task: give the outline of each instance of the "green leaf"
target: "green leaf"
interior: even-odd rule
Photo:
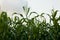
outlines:
[[[39,15],[38,14],[37,12],[30,12],[30,15],[29,16],[34,13],[35,14]]]
[[[24,17],[22,16],[24,15],[20,14],[21,17]]]

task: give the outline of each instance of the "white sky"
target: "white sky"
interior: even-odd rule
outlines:
[[[0,0],[0,5],[1,9],[7,11],[5,10],[9,11],[7,10],[12,11],[21,11],[20,8],[21,10],[22,6],[26,6],[27,5],[27,1],[28,1],[28,5],[30,6],[33,11],[42,12],[46,12],[46,13],[50,11],[52,10],[50,9],[54,9],[52,8],[60,10],[60,0],[4,0]]]
[[[40,12],[46,12],[46,13],[52,10],[53,8],[56,9],[60,10],[60,0],[28,0],[29,6],[30,6],[32,10]]]
[[[20,12],[24,9],[22,9],[23,6],[27,6],[27,4],[28,4],[26,0],[0,0],[0,4],[1,10],[11,12]]]

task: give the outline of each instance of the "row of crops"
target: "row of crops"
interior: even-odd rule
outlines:
[[[56,18],[56,15],[57,15],[58,10],[52,10],[52,12],[51,13],[52,15],[47,14],[49,16],[50,19],[49,21],[49,23],[47,23],[45,17],[43,16],[44,15],[44,13],[41,13],[41,15],[38,15],[30,19],[28,17],[27,15],[29,14],[29,16],[34,13],[37,14],[36,12],[29,12],[30,8],[28,8],[28,10],[26,11],[26,17],[24,18],[24,16],[22,14],[19,14],[22,18],[20,19],[20,17],[19,16],[14,16],[14,18],[10,18],[10,17],[8,17],[7,12],[1,12],[1,14],[0,14],[0,40],[59,40],[60,39],[60,24],[59,21],[60,21],[60,16],[58,18]],[[37,17],[40,17],[44,19],[41,23],[41,20],[37,20]],[[13,13],[13,15],[17,14],[17,13]],[[23,7],[24,10],[26,9]],[[51,23],[51,22],[53,22]],[[52,24],[53,23],[53,24]]]

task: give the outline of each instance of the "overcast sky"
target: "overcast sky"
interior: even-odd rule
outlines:
[[[60,12],[60,0],[0,0],[0,4],[1,10],[11,12],[15,12],[13,11],[17,12],[21,12],[22,10],[22,6],[27,6],[28,5],[31,9],[31,11],[35,11],[39,13],[43,12],[46,13],[50,13],[53,8],[59,10]],[[59,15],[60,15],[60,14],[59,13]]]
[[[28,6],[26,5],[28,4],[26,0],[0,0],[0,4],[1,10],[5,11],[16,12],[21,12],[22,10],[23,5],[24,6]]]
[[[52,10],[53,8],[56,9],[60,10],[60,0],[28,0],[29,5],[32,9],[32,10],[40,12],[46,12],[46,13]]]
[[[30,6],[32,10],[40,12],[49,11],[50,9],[50,12],[52,8],[60,10],[60,0],[4,0],[0,0],[0,5],[2,10],[6,10],[9,11],[7,10],[11,11],[15,10],[13,11],[20,11],[21,7],[24,6],[29,5]],[[28,1],[28,3],[26,2]]]

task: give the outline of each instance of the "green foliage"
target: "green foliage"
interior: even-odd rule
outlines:
[[[53,25],[51,25],[52,23],[47,23],[46,24],[46,20],[45,17],[42,15],[45,13],[43,13],[40,15],[37,14],[37,12],[30,12],[30,15],[29,16],[34,13],[38,15],[33,18],[29,19],[27,15],[28,15],[30,8],[28,8],[26,16],[26,18],[24,18],[22,14],[18,14],[23,18],[21,20],[20,17],[16,16],[12,19],[13,18],[8,17],[6,12],[2,12],[0,15],[0,40],[59,40],[60,38],[60,26],[58,22],[59,20],[60,22],[60,15],[59,18],[56,19],[55,17],[56,17],[58,11],[56,10],[57,11],[52,10],[52,15],[46,14],[49,16],[50,20],[50,22],[52,21],[53,22]],[[44,18],[43,19],[45,19],[43,22],[40,21],[35,18],[39,17],[40,16]],[[15,13],[12,15],[16,14],[18,13]],[[24,6],[23,9],[25,10]]]

